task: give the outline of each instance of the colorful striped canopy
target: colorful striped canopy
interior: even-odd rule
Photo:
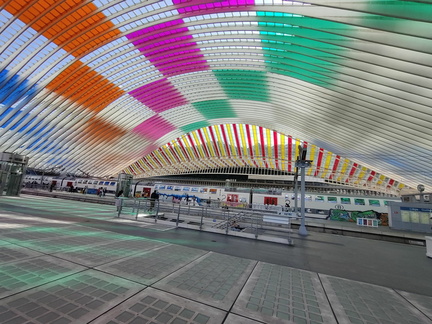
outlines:
[[[334,1],[320,0],[307,2],[254,0],[205,1],[201,0],[145,1],[141,0],[0,0],[0,150],[29,156],[31,167],[45,169],[60,165],[70,172],[81,170],[96,176],[111,176],[123,171],[139,177],[167,174],[178,174],[235,167],[246,172],[252,168],[292,173],[299,144],[308,148],[308,159],[314,160],[307,175],[342,183],[394,192],[424,184],[427,190],[432,190],[432,175],[429,169],[432,147],[432,81],[432,6],[430,1]]]

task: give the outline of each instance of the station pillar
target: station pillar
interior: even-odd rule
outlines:
[[[21,189],[23,180],[26,170],[28,163],[28,157],[21,155],[13,153],[7,152],[0,152],[0,196],[4,195],[9,196],[19,196]]]
[[[133,180],[133,176],[125,173],[120,173],[118,176],[117,188],[116,193],[120,192],[122,189],[123,193],[123,196],[126,197],[130,197],[132,181]]]
[[[303,236],[307,236],[308,232],[305,225],[305,169],[311,165],[312,161],[313,160],[298,160],[296,161],[296,165],[301,171],[301,223],[299,229],[299,235]]]

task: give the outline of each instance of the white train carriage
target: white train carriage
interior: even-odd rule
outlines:
[[[202,206],[209,200],[221,206],[235,208],[274,209],[282,207],[295,207],[295,195],[293,191],[289,191],[277,189],[260,189],[234,188],[230,189],[216,186],[190,185],[160,182],[155,184],[136,182],[131,187],[131,197],[149,197],[155,189],[160,193],[160,199],[181,201],[185,203],[186,199]],[[371,196],[356,194],[305,192],[305,207],[307,213],[318,214],[327,214],[330,209],[343,209],[351,211],[363,211],[372,210],[379,213],[388,213],[388,202],[401,200],[397,197]],[[55,190],[62,190],[80,192],[86,189],[87,194],[96,194],[98,188],[105,188],[107,193],[112,195],[116,193],[117,187],[117,181],[113,180],[44,176],[43,181],[41,176],[26,175],[23,183],[47,186],[53,184]],[[297,196],[297,206],[300,207],[300,192]]]

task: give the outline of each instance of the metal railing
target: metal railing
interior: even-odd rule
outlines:
[[[203,206],[183,203],[175,203],[162,200],[158,200],[154,201],[150,198],[130,198],[120,197],[116,199],[117,213],[117,217],[149,222],[167,221],[178,227],[186,227],[200,230],[239,235],[241,232],[257,239],[263,236],[270,236],[288,239],[288,242],[292,242],[291,235],[291,219],[296,217],[284,213],[279,215],[274,211],[266,210],[234,209],[224,207],[226,206],[218,207],[207,205]]]
[[[276,237],[291,240],[291,224],[290,220],[294,217],[285,215],[279,216],[278,217],[289,220],[279,223],[274,223],[265,221],[265,216],[268,220],[269,217],[278,215],[278,210],[255,210],[247,208],[233,208],[221,205],[220,202],[215,201],[210,204],[201,205],[182,202],[178,203],[162,199],[154,201],[154,206],[151,198],[128,198],[124,197],[114,198],[112,196],[100,197],[93,195],[86,195],[59,191],[53,192],[46,190],[35,190],[32,188],[26,188],[21,192],[51,197],[55,197],[94,203],[116,205],[116,212],[115,217],[137,221],[144,221],[157,223],[159,221],[165,221],[177,227],[186,227],[203,231],[209,231],[224,234],[239,235],[248,236],[252,238],[261,239],[265,236]],[[238,224],[238,227],[232,226],[234,222]],[[292,212],[290,214],[294,215],[296,213]]]

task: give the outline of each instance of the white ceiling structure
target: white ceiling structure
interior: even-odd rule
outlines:
[[[427,191],[432,191],[430,163],[432,156],[432,23],[432,1],[309,1],[226,0],[222,1],[192,0],[148,1],[134,0],[1,0],[0,6],[0,151],[15,152],[30,157],[30,167],[45,169],[61,166],[71,173],[80,170],[95,176],[106,176],[126,172],[138,177],[197,172],[218,168],[238,170],[271,169],[292,174],[299,144],[308,149],[308,159],[314,160],[309,175],[336,182],[394,192],[424,184]]]

